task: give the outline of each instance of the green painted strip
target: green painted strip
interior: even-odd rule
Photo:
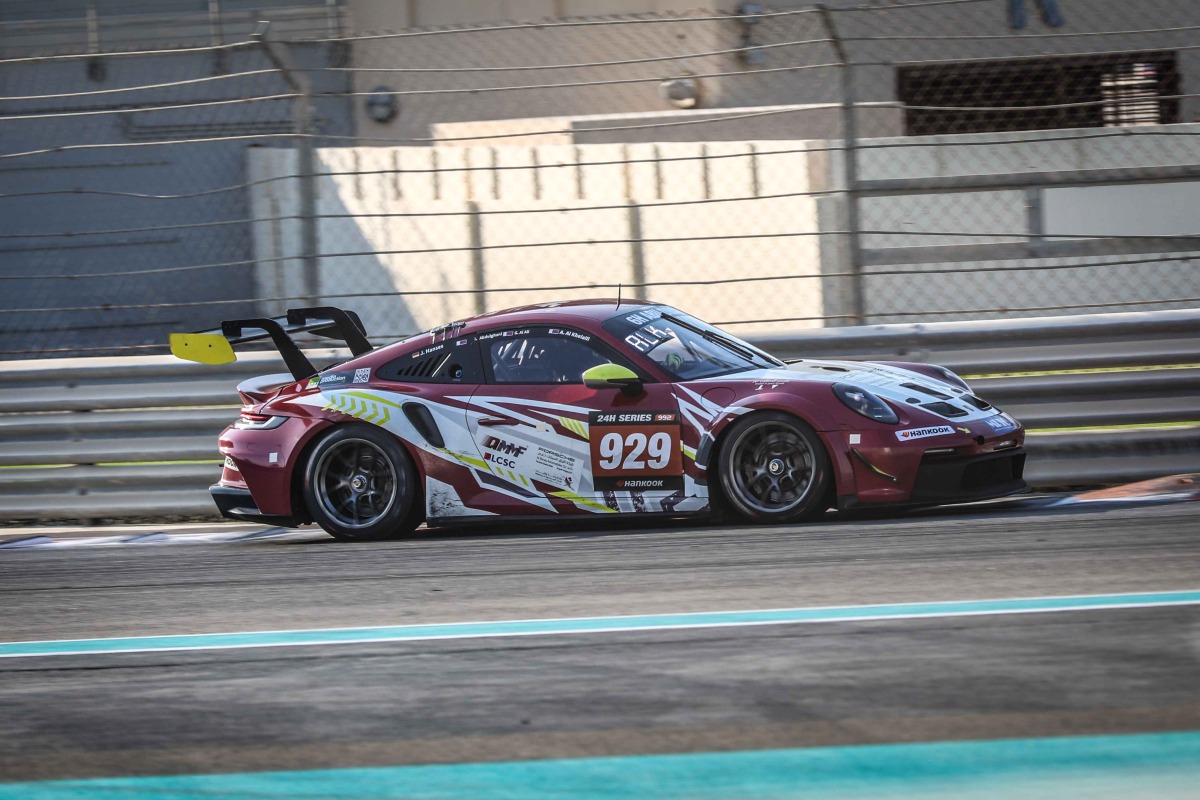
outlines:
[[[1196,369],[1200,364],[1185,363],[1183,364],[1168,364],[1139,366],[1105,367],[1036,371],[1026,371],[983,373],[970,373],[961,375],[967,380],[995,378],[1046,376],[1134,372]]]
[[[1194,800],[1200,781],[1200,733],[1179,733],[878,745],[733,752],[278,772],[103,779],[0,784],[0,800],[112,800],[148,796],[161,800],[212,800],[216,798],[434,798],[445,800],[572,798],[579,800],[622,800],[626,798],[669,800],[748,800],[884,798],[891,800],[1008,800],[1057,800],[1061,798]]]
[[[1180,421],[1175,422],[1135,423],[1111,425],[1087,425],[1063,427],[1037,428],[1027,428],[1028,433],[1051,433],[1087,430],[1143,430],[1148,431],[1167,428],[1185,428],[1200,425],[1200,421]]]
[[[276,631],[13,642],[0,643],[0,657],[20,657],[160,651],[323,645],[540,635],[587,634],[651,630],[907,619],[1056,612],[1190,605],[1200,604],[1200,591],[1170,592],[899,604],[581,618],[550,619]]]
[[[224,463],[219,459],[201,459],[196,460],[139,461],[135,462],[98,462],[92,466],[107,468],[113,468],[133,466],[161,466],[184,465],[211,465]],[[80,466],[76,464],[20,464],[0,466],[0,470],[57,469],[65,469]]]

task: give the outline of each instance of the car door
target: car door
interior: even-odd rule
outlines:
[[[497,492],[508,499],[499,502],[514,513],[646,513],[670,511],[682,496],[684,481],[680,442],[680,414],[670,384],[652,382],[646,374],[596,338],[578,329],[552,326],[529,326],[483,332],[476,336],[487,381],[470,399],[467,425]],[[589,367],[614,362],[634,370],[645,380],[640,392],[628,394],[617,388],[592,389],[584,385],[582,375]]]

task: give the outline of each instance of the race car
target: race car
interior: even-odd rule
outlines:
[[[331,307],[292,309],[284,317],[226,321],[216,330],[171,336],[172,351],[179,357],[211,364],[232,361],[234,344],[270,338],[290,371],[241,382],[241,416],[218,437],[224,464],[220,481],[210,491],[223,517],[283,526],[315,523],[339,540],[374,540],[407,535],[419,526],[454,526],[469,522],[584,516],[680,516],[724,512],[754,523],[783,523],[811,519],[827,511],[956,503],[1004,496],[1023,490],[1024,430],[1019,422],[979,397],[951,370],[926,364],[805,359],[787,362],[680,310],[656,303],[592,299],[528,306],[466,318],[375,350],[355,313]],[[318,372],[291,337],[302,330],[345,342],[354,356]]]

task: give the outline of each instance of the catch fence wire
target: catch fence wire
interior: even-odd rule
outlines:
[[[0,59],[0,288],[0,358],[162,352],[167,331],[209,328],[221,319],[279,313],[290,304],[333,303],[361,310],[377,343],[481,311],[523,303],[617,294],[673,303],[742,333],[779,332],[814,326],[1178,308],[1197,304],[1200,224],[1138,218],[1104,229],[1106,208],[1187,196],[1200,177],[1195,60],[1200,9],[1174,2],[1065,4],[1058,28],[1032,15],[1016,30],[1002,0],[943,0],[895,4],[572,20],[346,35],[335,24],[266,31],[285,63],[253,39],[143,51],[128,37],[121,52],[46,54],[45,50]],[[693,82],[698,107],[676,111],[659,89],[667,78]],[[368,100],[395,115],[379,123],[366,114]]]

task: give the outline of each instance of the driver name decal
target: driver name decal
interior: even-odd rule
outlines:
[[[675,411],[593,412],[589,414],[589,436],[594,487],[596,491],[638,491],[679,490],[683,489],[683,472],[680,442],[680,416]]]

